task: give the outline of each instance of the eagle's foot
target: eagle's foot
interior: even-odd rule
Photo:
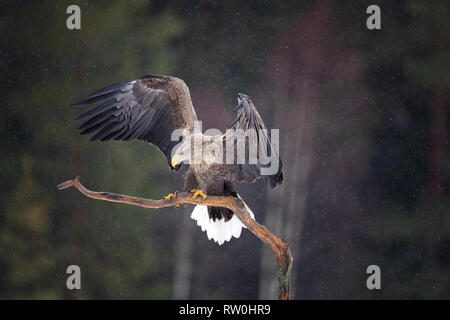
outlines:
[[[164,200],[165,199],[169,201],[173,198],[177,196],[177,192],[176,191],[174,195],[174,193],[170,193],[166,196],[164,196]],[[176,204],[176,208],[177,208],[181,205],[178,204]]]
[[[196,198],[199,194],[202,198],[203,196],[203,199],[206,199],[207,197],[203,192],[202,190],[198,189],[193,189],[192,188],[191,193],[195,194],[191,197],[194,198]]]
[[[166,196],[164,196],[164,199],[169,200],[170,200],[177,195],[173,194],[175,193],[170,193]]]

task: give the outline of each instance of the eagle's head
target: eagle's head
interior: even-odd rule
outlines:
[[[201,162],[202,152],[202,145],[206,137],[201,133],[193,133],[195,134],[190,134],[183,137],[182,141],[177,144],[172,150],[171,165],[173,169],[178,169],[183,162],[187,164],[191,164]]]
[[[183,141],[179,145],[175,146],[173,150],[172,151],[171,164],[171,168],[177,170],[178,170],[182,163],[184,161],[188,159],[186,156],[188,149],[189,145]]]

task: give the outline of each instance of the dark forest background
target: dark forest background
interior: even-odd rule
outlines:
[[[294,258],[292,292],[293,299],[419,299],[450,298],[450,164],[448,103],[450,83],[449,67],[450,5],[445,1],[375,1],[381,9],[382,30],[366,29],[366,9],[374,1],[199,1],[190,3],[178,1],[0,1],[0,86],[1,106],[0,129],[0,299],[175,299],[252,299],[276,297],[274,254],[246,229],[240,238],[220,246],[210,241],[188,216],[192,208],[150,210],[88,199],[74,190],[58,191],[56,185],[79,174],[89,188],[157,199],[183,186],[181,177],[169,172],[164,158],[156,148],[140,141],[92,143],[78,133],[75,118],[80,112],[67,105],[108,84],[135,79],[145,74],[167,74],[182,77],[190,87],[192,98],[204,128],[224,128],[232,121],[237,92],[250,94],[265,121],[280,132],[285,184],[274,191],[261,183],[239,186],[240,193],[256,214],[256,219],[289,242]],[[82,290],[69,291],[66,287],[66,267],[72,263],[82,267]],[[81,31],[71,31],[66,28],[66,7],[77,3],[81,9]],[[381,266],[381,290],[366,289],[366,268],[373,264]]]

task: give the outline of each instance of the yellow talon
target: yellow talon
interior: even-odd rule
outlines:
[[[202,190],[193,189],[192,188],[191,193],[195,193],[194,194],[192,198],[196,198],[199,195],[203,197],[203,199],[206,199],[207,197],[203,192]]]
[[[171,198],[175,197],[175,194],[171,193],[166,196],[164,196],[165,199],[170,200],[171,200]]]
[[[176,207],[177,208],[181,205],[177,204]]]

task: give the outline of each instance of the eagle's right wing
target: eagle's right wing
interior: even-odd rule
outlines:
[[[133,81],[115,84],[92,93],[85,100],[72,104],[81,107],[91,105],[98,105],[75,119],[85,122],[79,127],[81,134],[89,134],[96,133],[92,136],[91,141],[100,140],[125,140],[140,139],[156,145],[165,155],[170,166],[172,148],[179,142],[171,140],[171,134],[176,129],[185,129],[192,131],[197,117],[191,101],[189,90],[183,80],[174,77],[149,75]]]

